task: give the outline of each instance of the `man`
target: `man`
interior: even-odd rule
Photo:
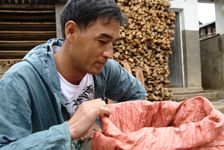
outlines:
[[[100,98],[105,97],[119,102],[127,100],[131,100],[142,99],[147,96],[145,90],[135,78],[127,73],[118,63],[111,59],[113,52],[113,44],[119,37],[119,27],[126,22],[126,18],[121,12],[113,0],[71,0],[67,2],[61,15],[61,22],[64,40],[53,39],[44,44],[38,46],[33,49],[26,55],[22,61],[13,66],[5,73],[0,82],[0,148],[9,150],[16,149],[20,150],[27,149],[35,149],[40,150],[51,149],[55,150],[70,149],[71,141],[91,137],[95,130],[89,130],[96,127],[94,125],[97,117],[101,115],[109,115],[110,111],[107,107],[105,102]]]

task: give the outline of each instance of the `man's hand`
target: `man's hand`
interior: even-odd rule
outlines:
[[[102,132],[102,129],[95,123],[94,123],[87,132],[88,133],[85,133],[81,138],[80,136],[79,140],[83,141],[89,138],[92,138],[95,132],[97,131]]]
[[[70,131],[72,141],[74,139],[76,139],[81,138],[90,128],[94,123],[97,117],[101,115],[108,115],[109,117],[110,111],[105,102],[100,99],[94,99],[96,100],[86,101],[88,102],[83,102],[76,111],[68,122],[68,124]]]

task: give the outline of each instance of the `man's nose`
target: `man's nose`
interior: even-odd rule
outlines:
[[[104,49],[103,56],[108,58],[109,59],[113,58],[113,46],[114,45],[110,46],[105,50]]]

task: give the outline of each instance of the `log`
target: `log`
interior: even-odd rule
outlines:
[[[114,59],[121,63],[127,70],[139,79],[145,88],[148,94],[148,99],[153,101],[156,100],[169,100],[172,94],[168,87],[170,82],[168,79],[169,73],[169,68],[168,64],[169,60],[169,55],[172,54],[171,45],[172,41],[174,38],[174,33],[175,13],[170,10],[170,2],[167,0],[137,0],[133,1],[127,0],[117,0],[117,2],[123,12],[127,15],[129,19],[129,23],[127,27],[122,27],[120,32],[121,38],[116,43],[114,47],[115,54]]]

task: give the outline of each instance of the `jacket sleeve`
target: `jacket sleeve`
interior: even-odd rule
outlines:
[[[35,150],[44,150],[49,149],[60,150],[64,149],[68,150],[70,147],[71,140],[68,127],[67,122],[61,123],[63,124],[53,126],[46,130],[34,133],[32,133],[32,125],[31,116],[32,114],[30,105],[31,105],[28,99],[28,94],[24,88],[23,90],[19,84],[9,78],[5,78],[0,81],[0,149],[5,150],[11,150],[15,149],[22,150],[26,150],[30,149]]]
[[[133,100],[144,99],[147,95],[147,94],[144,88],[141,84],[139,80],[138,80],[132,75],[127,72],[124,68],[120,66],[121,65],[113,60],[109,60],[105,71],[106,77],[107,86],[106,87],[106,97],[111,99],[113,100],[120,101]]]

